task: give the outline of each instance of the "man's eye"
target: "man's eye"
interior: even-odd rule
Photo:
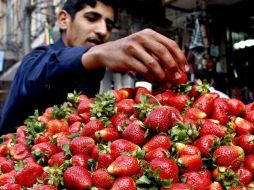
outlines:
[[[85,17],[88,21],[93,22],[97,20],[97,17],[93,16],[87,16]]]

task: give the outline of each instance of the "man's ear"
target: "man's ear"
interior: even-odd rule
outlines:
[[[61,10],[58,15],[57,17],[58,23],[60,29],[65,30],[67,28],[68,24],[68,23],[70,20],[71,19],[69,14],[64,10]]]

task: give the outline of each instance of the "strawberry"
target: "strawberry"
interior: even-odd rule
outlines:
[[[113,141],[119,139],[119,134],[116,128],[112,128],[108,127],[110,128],[106,128],[99,130],[97,130],[94,134],[96,140],[99,141],[105,141],[103,142]]]
[[[169,136],[162,134],[157,134],[151,138],[142,148],[145,152],[149,152],[157,148],[161,147],[167,149],[168,151],[171,146],[171,141]]]
[[[16,131],[16,143],[24,143],[25,145],[27,138],[27,131],[26,133],[27,129],[27,126],[23,125],[21,126],[19,126]]]
[[[123,128],[124,128],[126,125],[127,127],[130,122],[126,115],[122,113],[117,113],[110,118],[110,123],[113,127],[117,128],[119,126]]]
[[[250,122],[253,123],[254,123],[254,110],[251,111],[247,112],[246,112],[244,116],[244,120],[245,119]]]
[[[219,146],[218,149],[217,147],[213,153],[213,159],[214,161],[217,165],[222,166],[230,167],[233,169],[235,169],[239,167],[244,161],[244,151],[240,146],[226,145],[224,146]]]
[[[82,130],[81,132],[81,136],[94,137],[94,133],[98,130],[104,129],[104,125],[100,120],[96,119],[95,120],[91,120],[87,123],[86,124]]]
[[[174,72],[170,70],[167,70],[166,68],[165,72],[171,83],[175,85],[185,84],[188,80],[187,74],[182,70],[180,69],[178,74],[181,76],[178,78],[172,77],[176,75],[175,74],[171,72]]]
[[[145,130],[142,122],[138,120],[133,122],[126,127],[122,133],[122,138],[126,140],[130,141],[138,145],[142,145],[146,143],[148,139],[145,134]]]
[[[170,186],[172,187],[166,188],[163,187],[159,190],[192,190],[193,189],[191,185],[184,183],[174,183]]]
[[[21,185],[17,184],[8,183],[2,186],[0,186],[0,190],[21,190],[21,188],[22,190]]]
[[[213,109],[212,114],[212,118],[216,120],[220,121],[220,124],[225,125],[227,122],[228,124],[228,114],[229,110],[227,102],[228,101],[224,98],[220,98],[220,97],[215,100],[217,101],[214,101]]]
[[[201,137],[195,140],[194,145],[199,148],[200,151],[202,156],[206,157],[210,157],[212,156],[211,153],[212,153],[211,151],[215,148],[216,148],[217,145],[215,144],[219,144],[219,139],[218,137],[214,135],[208,135],[210,134],[202,136]]]
[[[215,135],[221,138],[222,137],[226,134],[227,128],[223,125],[215,123],[210,120],[206,119],[199,120],[201,121],[201,127],[199,131],[199,135],[202,136],[210,134],[211,135]]]
[[[58,147],[53,144],[49,142],[47,142],[43,143],[45,142],[38,144],[34,145],[31,149],[33,155],[38,161],[39,159],[42,160],[44,162],[46,161],[47,162],[50,157],[54,154],[58,152],[59,152],[59,151]]]
[[[107,169],[107,170],[110,175],[117,176],[131,176],[138,172],[140,168],[138,161],[139,160],[135,157],[134,156],[120,155],[120,156],[116,158],[116,160],[111,163]]]
[[[113,141],[111,145],[110,146],[110,152],[113,157],[116,158],[122,154],[123,153],[129,153],[131,154],[141,149],[140,148],[140,147],[134,143],[133,142],[122,139],[118,139],[114,141]]]
[[[86,124],[87,123],[91,120],[91,113],[89,112],[85,112],[81,114],[80,115],[82,119],[82,122]]]
[[[189,96],[195,100],[203,94],[209,93],[209,83],[208,85],[207,81],[202,81],[199,79],[197,79],[194,83],[190,88],[191,88],[189,92],[188,93]]]
[[[244,115],[245,111],[246,111],[246,107],[244,103],[240,100],[235,98],[231,98],[227,100],[229,111],[229,115],[240,116]]]
[[[175,94],[177,95],[173,96],[169,99],[168,98],[167,105],[168,105],[173,107],[177,109],[181,112],[185,110],[188,106],[189,102],[190,104],[190,99],[188,95],[184,94]]]
[[[245,134],[241,135],[237,137],[236,136],[235,144],[243,148],[244,151],[246,155],[253,154],[254,152],[254,135],[250,134]]]
[[[244,167],[241,167],[236,170],[237,180],[243,184],[245,186],[247,186],[252,180],[253,175],[252,175],[251,171]]]
[[[83,126],[83,124],[79,121],[77,121],[73,123],[69,126],[68,132],[71,133],[71,134],[80,132],[80,131]]]
[[[72,140],[70,144],[70,149],[73,155],[79,154],[83,154],[90,155],[90,154],[92,150],[95,145],[95,141],[90,137],[76,137],[73,139]]]
[[[14,170],[11,171],[7,173],[5,173],[0,175],[0,186],[10,183],[14,183],[17,175],[17,172]]]
[[[146,153],[145,156],[146,161],[151,162],[151,160],[153,160],[155,158],[168,158],[170,153],[169,154],[169,150],[166,149],[161,147],[159,147],[157,148],[152,150]]]
[[[180,171],[183,173],[195,171],[197,171],[201,169],[203,165],[202,158],[198,155],[181,155],[177,160],[177,161],[180,165]]]
[[[236,124],[235,129],[238,135],[252,133],[254,132],[254,125],[250,122],[240,117],[237,117],[234,121],[235,126]]]
[[[104,153],[100,153],[102,154],[99,154],[97,161],[96,169],[104,168],[108,168],[108,167],[115,159],[116,158],[111,155],[113,154]]]
[[[219,97],[219,95],[215,93],[206,93],[208,94],[204,94],[200,96],[197,100],[195,100],[192,106],[193,107],[199,108],[200,110],[205,112],[207,115],[207,117],[211,117],[210,116],[212,112],[215,99]]]
[[[204,177],[203,175],[198,172],[194,171],[195,172],[190,172],[184,173],[182,177],[186,184],[188,184],[192,186],[193,190],[197,190],[206,189],[210,184],[211,186],[212,181],[208,178]]]
[[[254,175],[254,154],[249,154],[251,155],[247,155],[244,160],[244,167],[246,167],[250,172],[251,170],[252,175]]]
[[[120,113],[122,113],[128,115],[132,115],[134,112],[134,100],[132,99],[124,99],[116,103],[117,112]]]
[[[0,157],[0,171],[3,173],[7,173],[13,170],[14,168],[15,163],[14,162],[13,160],[5,158],[6,157]]]
[[[90,173],[88,170],[81,166],[71,166],[73,167],[69,167],[64,173],[63,176],[64,182],[64,186],[69,190],[77,190],[90,189],[92,186],[92,178]]]
[[[155,108],[147,117],[144,123],[146,127],[146,128],[159,132],[166,132],[174,126],[176,122],[182,121],[183,120],[181,115],[179,111],[175,108],[167,106],[162,106]]]
[[[0,143],[0,156],[4,157],[8,152],[8,148],[6,144],[2,143],[1,145]]]
[[[82,122],[82,117],[76,113],[74,113],[69,115],[68,114],[67,121],[69,125],[72,125],[74,123],[78,121],[78,122]]]
[[[21,170],[17,173],[16,179],[16,183],[21,185],[22,186],[27,187],[31,187],[36,183],[38,178],[40,177],[43,172],[43,167],[37,164],[33,163],[34,164],[29,164],[27,165]]]
[[[179,181],[179,169],[177,165],[173,160],[166,158],[155,158],[150,162],[151,168],[155,176],[158,169],[160,170],[159,175],[160,179],[163,181],[164,179],[171,178],[173,183],[175,183]]]
[[[207,114],[199,109],[200,108],[193,107],[188,109],[187,109],[184,115],[185,117],[196,120],[199,119],[203,119],[207,117]]]
[[[128,91],[120,89],[118,90],[112,90],[109,92],[113,93],[115,100],[116,103],[120,101],[129,97],[129,95]]]
[[[114,182],[115,178],[116,177],[114,177],[108,173],[106,169],[104,168],[100,168],[102,169],[97,169],[97,170],[93,172],[92,177],[92,181],[94,186],[106,189],[110,189]]]
[[[146,88],[142,87],[138,87],[140,88],[137,88],[135,95],[134,101],[136,102],[134,103],[141,103],[141,99],[140,98],[142,94],[148,95],[152,95],[151,91],[150,91]]]
[[[211,184],[210,184],[208,188],[206,189],[209,190],[223,190],[223,188],[221,184],[219,182],[215,181]]]
[[[49,121],[46,124],[46,128],[54,134],[61,132],[65,132],[68,131],[69,126],[66,120],[62,119],[53,119]]]
[[[78,115],[82,115],[83,113],[90,112],[91,107],[90,103],[92,102],[92,99],[84,99],[86,100],[82,100],[78,105],[77,112]]]
[[[114,182],[113,185],[110,190],[136,190],[136,187],[134,179],[128,176],[122,176],[118,177]]]
[[[68,133],[59,133],[53,136],[56,137],[57,146],[58,148],[62,148],[64,144],[65,145],[69,145],[71,143],[71,139],[69,138],[68,137]]]
[[[22,143],[17,143],[19,144],[15,144],[11,147],[10,148],[10,154],[14,160],[22,160],[27,157],[31,155],[29,147]]]
[[[57,190],[59,189],[55,186],[51,185],[38,185],[32,188],[34,189],[31,190]]]
[[[179,156],[184,155],[199,155],[200,157],[201,153],[198,147],[195,146],[190,144],[186,144],[178,142],[176,142],[175,145],[176,151],[178,152]]]
[[[53,166],[56,164],[59,166],[61,166],[66,159],[67,159],[65,153],[63,152],[59,152],[54,154],[53,154],[48,161],[48,165],[52,167]]]
[[[81,166],[87,169],[88,169],[88,161],[90,158],[90,156],[83,154],[78,154],[74,155],[71,159],[71,162],[73,166]]]

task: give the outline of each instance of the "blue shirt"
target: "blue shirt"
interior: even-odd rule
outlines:
[[[11,132],[15,132],[17,127],[23,124],[25,119],[34,114],[34,111],[38,109],[40,114],[44,112],[47,107],[55,105],[60,105],[67,100],[67,93],[76,91],[77,92],[81,92],[91,97],[98,93],[99,89],[100,81],[103,77],[105,70],[105,68],[96,69],[92,71],[88,71],[83,68],[81,61],[81,57],[91,46],[73,47],[75,48],[65,47],[61,38],[53,45],[39,47],[33,50],[23,58],[22,62],[16,73],[9,92],[9,95],[4,105],[0,118],[0,134],[5,134]]]

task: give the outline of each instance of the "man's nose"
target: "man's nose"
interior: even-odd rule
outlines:
[[[101,21],[97,24],[95,32],[99,35],[104,38],[104,37],[108,35],[109,31],[108,31],[106,22],[103,20]]]

